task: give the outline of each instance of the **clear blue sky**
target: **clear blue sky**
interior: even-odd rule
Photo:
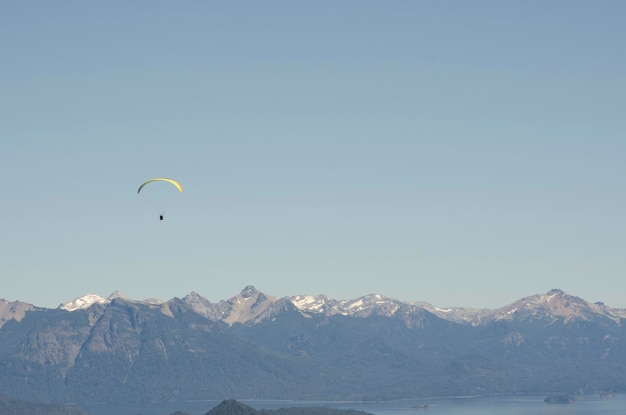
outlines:
[[[439,306],[499,307],[525,296],[558,288],[588,300],[626,309],[626,24],[626,3],[619,1],[267,1],[163,1],[51,2],[7,1],[0,3],[0,298],[52,307],[88,292],[106,296],[117,289],[136,299],[182,297],[193,290],[213,301],[229,298],[250,283],[269,295],[324,294],[344,300],[375,292],[398,299],[426,301]],[[162,223],[147,196],[135,194],[139,183],[155,175],[176,178],[186,187],[184,195],[162,194],[168,211]]]

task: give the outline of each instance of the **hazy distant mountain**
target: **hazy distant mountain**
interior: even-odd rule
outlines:
[[[214,304],[196,293],[162,302],[155,300],[133,300],[117,292],[106,298],[91,294],[64,304],[53,310],[18,302],[0,301],[0,392],[19,399],[59,402],[142,401],[241,398],[278,399],[393,399],[448,395],[565,392],[626,389],[626,332],[623,326],[626,311],[591,303],[558,290],[524,298],[496,310],[446,309],[423,303],[408,303],[374,294],[351,300],[335,300],[323,295],[275,298],[249,286],[231,298]]]

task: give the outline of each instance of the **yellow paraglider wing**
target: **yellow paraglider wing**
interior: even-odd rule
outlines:
[[[146,181],[139,186],[137,193],[139,193],[143,187],[149,183],[156,181],[162,181],[167,182],[175,186],[179,191],[180,193],[184,192],[181,184],[175,180],[167,178],[153,178]]]

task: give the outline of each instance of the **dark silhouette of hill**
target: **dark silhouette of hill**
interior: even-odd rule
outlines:
[[[204,415],[372,415],[366,412],[353,410],[344,410],[322,407],[301,407],[283,408],[272,410],[263,409],[257,410],[235,400],[225,400]]]
[[[204,415],[260,415],[260,411],[239,402],[235,400],[224,400],[219,404]]]

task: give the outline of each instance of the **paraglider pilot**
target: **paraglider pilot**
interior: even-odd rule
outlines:
[[[164,219],[164,215],[162,214],[160,215],[159,216],[160,220],[162,221]]]

